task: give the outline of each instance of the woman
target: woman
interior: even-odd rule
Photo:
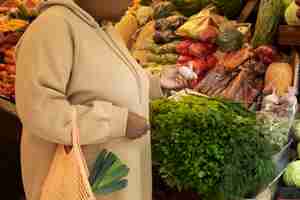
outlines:
[[[169,89],[182,86],[173,79],[175,73],[160,80],[152,77],[150,82],[149,77],[133,59],[120,38],[111,26],[100,28],[97,22],[103,19],[118,19],[128,7],[129,0],[109,0],[101,2],[94,0],[49,0],[40,6],[40,15],[29,28],[22,38],[17,49],[16,101],[18,113],[23,123],[22,154],[22,171],[27,200],[39,200],[42,184],[48,172],[55,150],[57,143],[71,145],[71,111],[74,106],[77,111],[82,145],[86,145],[83,150],[89,166],[93,166],[95,159],[100,150],[105,148],[117,154],[130,168],[129,184],[126,189],[101,199],[116,200],[151,200],[151,157],[150,136],[148,132],[149,96],[157,98],[160,94],[160,84]]]

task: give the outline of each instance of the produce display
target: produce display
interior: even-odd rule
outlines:
[[[276,34],[281,23],[291,24],[283,20],[290,11],[293,1],[264,0],[256,1],[258,6],[247,6],[250,1],[209,0],[197,1],[173,0],[137,1],[116,26],[122,36],[122,26],[131,32],[131,38],[126,33],[124,39],[132,54],[143,67],[154,74],[159,75],[169,68],[177,68],[179,73],[178,79],[183,79],[187,84],[183,91],[179,91],[168,98],[152,101],[151,108],[152,142],[154,178],[154,199],[178,199],[174,197],[168,197],[169,191],[189,191],[197,193],[201,197],[192,197],[187,199],[215,199],[232,200],[266,195],[265,200],[271,200],[270,183],[275,184],[278,179],[278,167],[287,163],[277,163],[274,159],[290,142],[290,133],[297,110],[297,102],[295,86],[296,65],[291,54],[292,48],[279,46],[276,42]],[[243,13],[248,13],[246,22],[238,20],[241,10],[250,8],[254,9]]]
[[[293,0],[259,0],[255,1],[237,0],[134,0],[132,5],[120,21],[115,25],[133,56],[143,68],[156,75],[163,74],[164,70],[170,68],[177,68],[179,73],[178,78],[187,82],[186,87],[182,91],[168,92],[173,95],[151,102],[151,111],[154,193],[153,200],[168,200],[179,199],[169,196],[170,192],[189,192],[195,194],[190,200],[236,200],[244,198],[253,198],[261,192],[268,191],[270,182],[274,183],[274,178],[278,175],[276,169],[278,164],[272,159],[290,142],[292,126],[295,140],[300,141],[300,127],[299,118],[294,121],[297,110],[297,86],[295,77],[299,63],[293,63],[292,46],[280,46],[276,40],[278,27],[283,24],[296,26],[300,24],[297,14],[299,7]],[[0,95],[14,101],[14,83],[16,74],[14,48],[22,34],[37,15],[35,8],[39,1],[27,0],[8,0],[0,6]],[[123,189],[127,186],[126,177],[129,170],[115,155],[104,150],[99,155],[90,177],[90,182],[95,193],[103,195]],[[287,187],[299,187],[299,161],[292,160],[283,174],[282,181]],[[239,17],[242,12],[248,16]]]
[[[158,74],[167,67],[173,66],[178,68],[182,76],[188,83],[188,88],[212,97],[221,97],[239,102],[249,108],[255,104],[260,104],[264,92],[269,88],[276,90],[276,94],[281,95],[291,86],[294,74],[292,67],[288,66],[286,58],[279,48],[273,46],[275,34],[284,10],[282,1],[260,1],[255,31],[251,33],[251,23],[240,23],[235,20],[228,20],[229,16],[223,15],[227,9],[241,10],[235,8],[244,6],[243,1],[226,1],[198,1],[192,2],[178,1],[168,1],[140,2],[144,5],[136,4],[115,27],[126,22],[132,24],[132,19],[136,18],[138,28],[129,40],[125,40],[133,55],[142,66],[153,73]],[[179,5],[187,6],[190,4],[198,8],[198,12],[188,15],[182,12]],[[140,19],[142,11],[147,11]],[[278,69],[284,73],[273,72]],[[130,21],[128,15],[132,17]],[[279,73],[282,78],[278,77]]]
[[[15,94],[15,89],[14,82],[15,84],[16,66],[16,62],[14,53],[15,49],[15,46],[25,30],[30,23],[38,15],[34,9],[38,2],[30,0],[24,1],[14,1],[10,0],[3,3],[0,7],[0,63],[0,96],[4,96],[14,102]]]

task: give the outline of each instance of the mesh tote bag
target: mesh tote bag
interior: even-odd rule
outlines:
[[[68,153],[64,145],[57,145],[57,147],[54,158],[51,164],[50,169],[43,185],[40,200],[94,200],[96,199],[93,193],[90,185],[88,179],[89,174],[86,162],[83,155],[80,145],[79,139],[79,129],[77,125],[76,111],[74,107],[72,114],[72,145],[71,149]]]

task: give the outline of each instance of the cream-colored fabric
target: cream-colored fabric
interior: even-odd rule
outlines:
[[[150,133],[138,140],[130,140],[125,137],[128,110],[148,118],[149,96],[149,81],[147,75],[131,56],[122,40],[110,25],[104,32],[90,16],[82,10],[71,0],[50,0],[41,6],[42,14],[33,22],[20,41],[17,50],[16,102],[18,114],[23,124],[23,131],[21,148],[23,180],[28,200],[39,200],[41,192],[41,186],[47,174],[55,152],[56,143],[71,145],[71,118],[72,106],[76,107],[80,132],[81,144],[88,145],[82,148],[90,169],[93,165],[98,153],[105,148],[117,154],[130,168],[128,188],[101,199],[110,200],[151,200],[151,158]]]
[[[41,196],[40,200],[95,200],[95,196],[92,191],[88,178],[89,174],[85,159],[84,159],[80,144],[79,131],[77,124],[77,112],[74,108],[72,114],[73,115],[72,122],[72,149],[67,153],[65,146],[61,144],[58,144],[56,150],[53,161],[52,161],[49,172],[44,182],[43,181]]]

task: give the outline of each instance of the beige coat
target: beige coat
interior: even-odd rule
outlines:
[[[93,166],[96,156],[101,149],[105,148],[117,154],[130,168],[129,183],[127,189],[99,199],[116,200],[151,200],[151,158],[150,133],[139,140],[130,140],[125,137],[128,110],[148,118],[149,90],[151,85],[152,96],[158,96],[160,92],[158,81],[149,81],[146,74],[130,55],[121,38],[117,35],[112,26],[103,29],[99,27],[92,17],[81,9],[71,0],[51,0],[41,6],[42,14],[32,24],[22,38],[18,46],[17,56],[16,100],[18,113],[23,124],[23,132],[21,149],[22,157],[22,166],[23,180],[28,200],[39,200],[42,183],[46,176],[55,151],[56,143],[69,145],[71,141],[70,133],[71,129],[71,107],[75,106],[79,116],[78,122],[81,133],[81,141],[84,146],[84,151],[89,167]]]

